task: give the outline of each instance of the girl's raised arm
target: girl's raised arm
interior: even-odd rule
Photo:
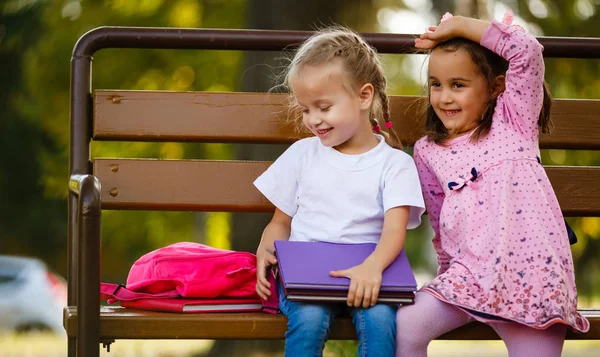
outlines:
[[[505,91],[499,95],[497,110],[502,110],[502,118],[510,125],[525,136],[536,139],[538,135],[538,123],[544,98],[544,63],[542,54],[543,46],[531,35],[526,32],[520,27],[494,21],[490,25],[480,41],[481,45],[491,50],[508,61],[509,65],[505,78]]]

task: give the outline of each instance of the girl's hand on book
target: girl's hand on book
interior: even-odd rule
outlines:
[[[347,301],[347,305],[351,307],[360,307],[367,308],[376,304],[382,280],[382,271],[376,267],[366,262],[348,269],[329,272],[332,277],[345,277],[350,279],[350,283]]]
[[[260,246],[259,247],[256,254],[257,258],[257,275],[256,292],[262,300],[267,300],[271,293],[270,289],[271,285],[268,281],[266,276],[267,272],[267,268],[277,263],[277,260],[273,254],[266,247]]]

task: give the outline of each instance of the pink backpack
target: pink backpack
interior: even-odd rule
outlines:
[[[255,291],[256,279],[256,256],[252,253],[227,250],[210,247],[202,244],[189,242],[179,242],[150,252],[139,258],[132,266],[128,276],[126,286],[105,283],[101,283],[101,298],[111,303],[118,301],[127,301],[129,306],[135,305],[135,301],[145,299],[174,299],[184,304],[186,300],[180,298],[207,299],[246,299],[254,301],[260,300]],[[278,301],[275,278],[271,273],[269,280],[272,286],[270,299],[262,302],[264,312],[277,313]],[[149,304],[140,303],[141,307]]]

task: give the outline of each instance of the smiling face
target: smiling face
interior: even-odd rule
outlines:
[[[444,49],[436,49],[431,52],[429,63],[429,84],[430,90],[429,97],[432,108],[450,134],[449,139],[466,134],[478,126],[487,103],[490,99],[490,91],[489,86],[484,76],[480,74],[477,67],[466,50],[460,49],[451,52]]]
[[[320,139],[324,146],[333,147],[341,152],[353,154],[363,152],[377,145],[377,138],[373,135],[369,120],[369,115],[373,97],[373,87],[369,83],[356,90],[352,89],[351,84],[346,80],[347,76],[340,61],[332,61],[318,66],[305,65],[291,77],[290,84],[292,92],[302,113],[302,118],[304,126]]]

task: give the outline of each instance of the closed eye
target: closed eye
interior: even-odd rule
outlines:
[[[328,110],[332,107],[330,106],[326,106],[328,107],[323,107],[319,109],[323,112],[325,112],[330,111]]]

